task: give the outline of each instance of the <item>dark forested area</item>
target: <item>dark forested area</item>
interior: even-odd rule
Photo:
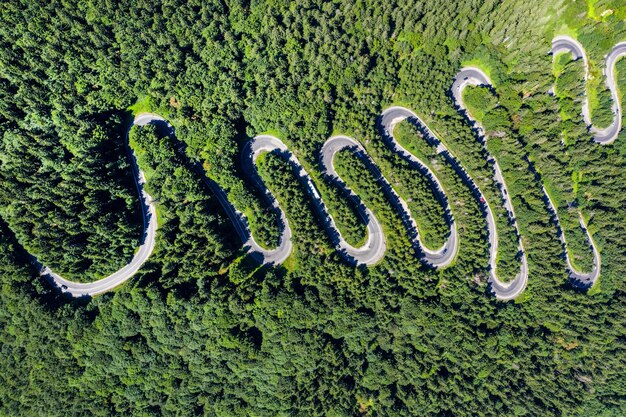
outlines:
[[[595,416],[626,416],[626,191],[626,131],[610,146],[594,144],[579,112],[587,88],[594,122],[610,124],[610,96],[604,85],[604,57],[616,42],[626,40],[626,9],[620,0],[578,2],[502,0],[424,1],[189,1],[32,0],[1,2],[0,7],[0,415],[17,416]],[[488,246],[484,216],[471,189],[417,131],[401,124],[397,129],[402,141],[436,173],[446,191],[459,230],[460,246],[455,264],[438,272],[420,263],[400,218],[360,159],[346,151],[337,155],[337,170],[381,221],[389,247],[382,262],[369,268],[348,264],[333,247],[306,190],[285,158],[267,153],[257,163],[260,174],[285,211],[293,232],[294,252],[282,266],[262,266],[245,253],[231,223],[197,170],[218,183],[236,208],[247,215],[254,236],[267,248],[278,244],[277,216],[242,175],[241,149],[255,134],[270,133],[284,141],[313,177],[339,226],[353,244],[363,240],[366,230],[350,202],[336,190],[320,171],[319,151],[326,138],[339,132],[357,138],[410,205],[428,243],[437,248],[448,234],[442,208],[420,174],[394,158],[382,140],[377,120],[385,106],[407,105],[423,119],[467,169],[498,214],[503,211],[489,154],[500,163],[514,207],[530,269],[528,289],[514,302],[498,302],[487,288]],[[131,259],[141,237],[141,216],[125,140],[134,113],[158,112],[176,127],[176,139],[149,127],[131,129],[129,140],[157,206],[159,226],[155,251],[136,276],[110,293],[90,299],[66,299],[39,277],[30,255],[72,280],[90,282],[117,270]],[[602,254],[601,280],[589,291],[574,288],[568,281],[562,247],[541,187],[545,186],[557,202],[576,265],[584,269],[592,260],[575,217],[581,211]],[[468,89],[466,99],[491,135],[485,148],[449,96],[454,75],[464,65],[480,66],[494,82],[493,88]],[[548,55],[554,34],[572,34],[586,47],[595,77],[585,84],[580,62]],[[517,270],[516,238],[502,217],[499,266],[505,271]],[[626,64],[619,62],[619,91],[626,92]]]

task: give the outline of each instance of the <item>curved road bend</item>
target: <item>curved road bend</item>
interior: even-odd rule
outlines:
[[[575,269],[572,263],[564,232],[562,229],[555,204],[552,200],[544,186],[543,191],[546,196],[547,196],[550,208],[556,221],[560,240],[562,244],[564,251],[570,279],[575,284],[582,287],[590,287],[594,285],[600,273],[601,267],[601,261],[600,254],[592,237],[586,225],[583,217],[579,210],[578,212],[580,225],[587,235],[587,239],[592,249],[594,257],[592,270],[587,273]]]
[[[266,249],[260,246],[254,239],[251,233],[248,243],[251,247],[251,251],[259,253],[263,258],[262,262],[268,264],[280,264],[286,260],[292,252],[293,246],[291,238],[292,234],[287,218],[283,210],[279,206],[276,200],[264,183],[257,171],[255,163],[259,155],[265,152],[271,152],[277,150],[281,152],[288,152],[287,147],[275,137],[267,135],[257,136],[246,144],[242,152],[242,169],[244,174],[253,181],[254,185],[265,194],[272,205],[280,214],[280,220],[282,228],[278,247],[271,249]],[[292,158],[290,153],[290,163]]]
[[[443,268],[451,264],[456,257],[459,247],[459,241],[456,221],[453,216],[451,208],[443,186],[432,170],[418,158],[398,143],[393,133],[397,124],[407,119],[411,122],[417,124],[420,129],[427,132],[437,149],[437,154],[448,150],[428,128],[426,124],[412,111],[404,107],[396,106],[385,109],[380,118],[380,124],[383,130],[384,138],[395,152],[410,163],[418,166],[421,171],[425,173],[427,178],[434,187],[434,191],[444,205],[444,209],[451,220],[449,237],[439,249],[433,250],[425,246],[421,240],[416,223],[409,213],[408,205],[402,200],[404,208],[411,222],[411,228],[416,231],[414,243],[423,254],[426,262],[437,268]]]
[[[611,93],[613,101],[612,110],[614,117],[613,122],[606,128],[600,129],[592,125],[588,97],[585,89],[585,96],[582,106],[582,112],[583,118],[593,136],[595,141],[600,144],[609,144],[615,141],[622,127],[622,113],[621,104],[618,96],[614,71],[615,65],[619,58],[626,55],[626,42],[622,42],[615,45],[606,58],[606,66],[603,72],[606,77],[606,83]],[[601,270],[601,260],[599,252],[593,239],[587,228],[582,215],[579,210],[580,224],[587,236],[588,242],[591,246],[594,256],[594,262],[591,272],[584,273],[575,269],[572,264],[564,233],[561,227],[556,207],[544,187],[544,192],[548,198],[549,205],[554,215],[560,235],[559,237],[563,246],[570,277],[573,282],[586,287],[591,286],[596,282]],[[570,53],[575,61],[582,58],[585,68],[585,82],[589,77],[589,63],[583,46],[576,40],[568,36],[558,36],[552,39],[552,48],[553,60],[561,53]]]
[[[612,111],[614,116],[613,121],[608,127],[602,129],[592,125],[588,97],[586,91],[582,107],[582,113],[584,120],[597,143],[604,144],[609,144],[615,141],[622,127],[622,110],[620,101],[618,95],[615,77],[615,64],[621,57],[626,56],[626,42],[622,42],[615,45],[611,51],[606,57],[606,66],[603,72],[606,77],[606,84],[610,91],[613,100],[612,107]],[[552,48],[553,60],[559,53],[571,53],[574,60],[583,59],[585,70],[585,81],[589,80],[589,63],[583,46],[576,40],[568,36],[558,36],[552,39]]]
[[[520,295],[527,286],[528,278],[528,264],[511,200],[498,162],[494,159],[494,178],[501,190],[505,208],[512,220],[518,236],[518,248],[522,255],[520,271],[511,282],[506,283],[499,280],[496,272],[498,240],[495,219],[488,202],[477,187],[481,202],[487,214],[487,224],[489,237],[490,251],[489,261],[490,267],[490,276],[489,280],[493,291],[497,298],[503,300],[513,299]],[[465,114],[467,118],[475,124],[482,142],[486,144],[486,137],[484,129],[471,115],[464,104],[462,95],[463,91],[467,86],[492,85],[491,81],[487,75],[478,68],[466,67],[461,69],[454,79],[451,91],[456,104]]]
[[[60,288],[62,292],[70,294],[75,297],[88,296],[93,296],[104,293],[122,284],[134,275],[148,259],[154,249],[157,226],[157,217],[155,205],[151,198],[144,189],[145,179],[143,172],[139,170],[135,157],[127,142],[127,148],[130,158],[135,182],[140,199],[140,203],[145,231],[142,243],[128,264],[111,275],[97,281],[89,283],[81,283],[67,280],[55,273],[47,267],[43,267],[40,274],[56,286]],[[136,116],[133,122],[126,132],[126,140],[133,125],[143,126],[157,121],[167,123],[163,118],[155,114],[143,113]],[[169,129],[172,126],[168,124]]]
[[[292,249],[290,228],[284,212],[278,206],[276,200],[264,184],[257,171],[254,163],[259,155],[264,152],[277,151],[286,156],[291,164],[296,168],[301,180],[306,184],[308,193],[311,197],[317,210],[324,220],[325,225],[334,243],[344,257],[359,264],[371,265],[380,261],[385,254],[386,246],[383,233],[379,223],[371,211],[367,209],[364,213],[367,219],[368,239],[362,247],[357,248],[348,244],[341,235],[334,220],[330,215],[318,191],[314,185],[310,176],[302,166],[294,154],[290,152],[285,144],[276,137],[268,135],[261,135],[256,137],[245,146],[248,148],[244,150],[244,173],[251,178],[259,189],[264,190],[273,203],[280,211],[282,221],[285,226],[281,238],[281,243],[273,255],[279,264],[288,257]]]

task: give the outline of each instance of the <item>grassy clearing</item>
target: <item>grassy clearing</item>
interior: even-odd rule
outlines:
[[[149,112],[153,112],[153,106],[152,102],[151,97],[146,95],[138,99],[136,103],[129,107],[128,106],[128,110],[132,112],[133,116],[135,116],[141,113]]]

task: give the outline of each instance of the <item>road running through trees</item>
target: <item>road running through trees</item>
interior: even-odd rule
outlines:
[[[620,42],[614,46],[606,58],[606,65],[603,73],[606,78],[606,84],[611,93],[612,103],[613,121],[608,127],[601,129],[592,124],[590,107],[586,88],[581,110],[582,117],[593,137],[594,141],[601,145],[608,145],[614,142],[622,128],[622,108],[617,89],[615,74],[615,66],[618,60],[626,55],[626,42]],[[544,188],[544,192],[548,198],[549,204],[557,223],[570,277],[574,283],[583,287],[592,286],[598,279],[601,269],[601,257],[595,241],[590,233],[580,210],[578,212],[580,226],[586,234],[587,242],[593,251],[593,263],[592,270],[588,272],[579,271],[573,265],[565,234],[560,225],[558,214],[558,208]],[[558,36],[553,38],[551,52],[555,61],[559,54],[568,53],[572,55],[573,60],[583,59],[586,83],[590,76],[590,65],[584,48],[580,42],[568,36]]]
[[[521,257],[520,271],[513,280],[505,283],[497,277],[497,261],[498,239],[495,218],[487,200],[483,196],[480,200],[486,210],[490,249],[489,263],[490,267],[490,283],[497,298],[505,300],[516,298],[526,288],[528,280],[528,266],[527,259],[513,207],[500,167],[496,159],[491,157],[494,169],[494,179],[500,188],[505,207],[518,236],[518,246]],[[492,82],[484,72],[474,67],[465,67],[456,75],[452,88],[452,93],[457,106],[475,126],[479,134],[479,138],[486,150],[487,136],[482,126],[472,116],[466,107],[463,100],[463,90],[469,86],[492,86]]]
[[[125,282],[137,272],[152,254],[155,245],[156,233],[158,224],[155,203],[145,190],[145,174],[139,169],[134,155],[128,144],[129,133],[133,125],[142,126],[157,122],[167,124],[168,128],[173,129],[161,116],[149,113],[143,113],[136,116],[133,122],[126,132],[126,146],[132,167],[134,181],[140,198],[140,204],[144,228],[142,243],[129,263],[114,273],[102,279],[89,283],[81,283],[68,280],[44,266],[41,267],[41,275],[62,291],[75,297],[90,296],[98,295],[109,291]]]
[[[341,254],[348,260],[358,264],[373,265],[381,260],[386,250],[386,243],[380,224],[374,215],[369,209],[365,210],[364,216],[366,220],[368,232],[368,240],[360,247],[355,247],[348,244],[342,236],[322,199],[309,174],[281,140],[273,136],[267,135],[260,135],[250,141],[244,151],[244,173],[250,177],[259,189],[265,191],[275,207],[279,208],[284,226],[281,235],[279,247],[275,249],[280,255],[275,263],[279,263],[285,260],[290,254],[292,249],[291,238],[291,230],[285,214],[269,191],[256,171],[254,162],[262,152],[275,152],[284,157],[293,166],[318,212],[333,242]],[[333,146],[325,147],[331,159],[322,159],[326,170],[330,173],[334,173],[334,168],[332,164],[332,157],[337,150],[342,149]],[[261,249],[268,259],[273,251]]]
[[[603,73],[606,78],[606,84],[611,93],[612,99],[612,103],[613,121],[610,126],[602,129],[597,127],[592,124],[590,107],[587,92],[585,92],[582,108],[582,113],[584,120],[597,143],[604,145],[613,143],[621,130],[622,124],[622,110],[617,88],[615,76],[615,65],[620,58],[626,56],[626,42],[620,42],[614,46],[610,53],[606,57],[606,65]],[[553,59],[562,53],[571,53],[574,60],[583,59],[585,70],[585,82],[590,78],[590,68],[588,59],[582,44],[568,36],[558,36],[552,39],[552,49]]]
[[[489,242],[489,281],[493,294],[500,300],[514,299],[525,290],[528,280],[528,264],[513,206],[498,162],[490,156],[494,171],[494,180],[501,190],[504,206],[517,233],[520,258],[520,271],[511,282],[503,282],[497,275],[498,236],[494,215],[488,202],[473,179],[450,150],[413,111],[404,107],[395,106],[384,110],[379,121],[383,138],[394,152],[426,176],[438,198],[444,206],[450,232],[445,243],[438,249],[429,249],[422,242],[417,224],[411,215],[408,205],[385,178],[360,143],[353,138],[341,135],[329,138],[320,151],[321,166],[328,179],[338,186],[347,187],[340,179],[333,165],[334,155],[341,150],[351,150],[366,163],[401,217],[417,254],[424,263],[435,268],[446,268],[452,264],[458,253],[460,242],[456,223],[443,186],[437,177],[425,164],[398,143],[393,132],[396,125],[405,119],[414,124],[424,133],[427,139],[472,189],[486,215],[486,225]],[[384,232],[374,213],[367,207],[358,209],[367,227],[368,239],[360,248],[349,245],[342,236],[320,195],[311,177],[286,145],[277,137],[260,134],[247,143],[242,154],[243,174],[265,195],[280,214],[281,228],[278,247],[270,249],[261,247],[253,238],[246,217],[228,201],[226,194],[217,183],[206,176],[200,164],[193,162],[193,168],[215,195],[229,217],[248,252],[262,263],[277,265],[285,261],[293,250],[291,229],[286,215],[257,172],[256,160],[263,152],[276,152],[290,162],[311,199],[336,249],[348,261],[355,264],[374,265],[382,260],[387,248]],[[144,228],[142,242],[131,261],[118,271],[105,278],[89,283],[80,283],[67,280],[45,266],[41,266],[41,275],[63,291],[75,297],[103,294],[122,284],[137,272],[153,252],[157,228],[157,218],[155,204],[144,189],[145,179],[127,143],[135,182],[140,199]],[[603,144],[613,143],[621,129],[621,106],[618,99],[614,70],[616,61],[626,54],[626,41],[616,45],[608,56],[606,69],[607,83],[613,97],[614,122],[606,129],[598,129],[591,124],[588,99],[583,104],[582,113],[596,142]],[[492,85],[488,76],[478,68],[467,67],[460,70],[453,82],[451,92],[457,107],[476,128],[484,147],[487,139],[484,129],[470,114],[463,102],[463,91],[467,86]],[[560,225],[556,207],[544,188],[552,212],[555,218],[571,279],[589,287],[598,279],[601,267],[599,252],[580,214],[580,223],[587,236],[594,253],[594,263],[592,271],[585,273],[573,268],[566,240]],[[575,59],[584,59],[587,79],[589,72],[589,65],[582,45],[571,38],[560,35],[552,41],[552,54],[571,53]],[[133,125],[142,126],[152,123],[166,124],[172,136],[175,130],[162,116],[143,112],[136,117],[126,133],[126,141]],[[358,198],[350,189],[351,196]]]
[[[286,215],[259,175],[256,169],[256,160],[263,152],[275,152],[287,159],[294,168],[318,211],[333,243],[346,260],[358,264],[372,265],[380,262],[386,252],[386,240],[380,224],[371,210],[366,207],[363,214],[368,230],[368,240],[360,247],[353,247],[345,241],[323,201],[311,177],[281,139],[268,135],[259,135],[247,143],[242,154],[242,164],[243,172],[259,190],[265,193],[273,206],[279,211],[282,224],[279,246],[272,249],[266,249],[257,244],[252,235],[245,217],[228,202],[226,195],[217,184],[203,175],[203,179],[216,196],[230,218],[248,251],[265,264],[280,264],[288,258],[293,249],[291,229]],[[441,248],[434,250],[426,248],[421,241],[417,225],[410,213],[407,203],[399,196],[368,155],[362,145],[354,139],[347,136],[334,136],[325,143],[320,152],[320,161],[322,169],[333,182],[342,183],[334,167],[334,157],[339,150],[350,150],[365,161],[378,180],[402,218],[415,248],[423,262],[435,268],[445,268],[453,262],[458,252],[459,242],[456,222],[453,217],[442,184],[427,166],[398,143],[393,134],[394,127],[401,121],[409,118],[427,128],[414,112],[402,107],[392,107],[383,112],[380,121],[384,136],[393,150],[404,158],[419,166],[426,174],[438,196],[446,205],[445,209],[451,220],[449,237]],[[156,214],[150,217],[149,238],[137,253],[133,261],[110,277],[88,284],[77,283],[66,280],[46,269],[46,273],[64,291],[76,296],[101,294],[119,285],[134,275],[150,254],[154,245],[156,229]],[[167,123],[162,117],[152,114],[138,115],[133,124],[141,126],[155,122]],[[437,153],[445,153],[447,158],[460,167],[443,143],[436,141]],[[144,177],[135,164],[138,186],[143,192]],[[154,211],[154,203],[147,196],[145,200]],[[497,292],[496,296],[501,299],[509,299]],[[172,136],[174,130],[168,125]],[[196,171],[202,170],[198,164]],[[430,136],[435,137],[429,129]],[[476,184],[470,179],[476,189]]]

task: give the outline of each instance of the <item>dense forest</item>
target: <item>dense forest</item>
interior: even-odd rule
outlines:
[[[594,143],[580,113],[584,93],[588,93],[593,121],[604,127],[612,122],[611,97],[604,83],[604,57],[617,42],[626,40],[626,8],[621,0],[587,0],[334,1],[187,1],[31,0],[0,3],[0,415],[36,416],[615,416],[626,415],[626,191],[626,130],[610,146]],[[427,245],[439,246],[449,231],[442,206],[424,177],[400,160],[381,139],[379,115],[389,105],[403,105],[415,111],[460,160],[496,211],[500,236],[499,271],[511,276],[519,266],[516,236],[503,211],[489,156],[499,161],[514,207],[530,269],[528,289],[512,303],[495,300],[487,284],[489,250],[484,216],[472,190],[414,126],[405,121],[396,128],[396,137],[435,172],[445,189],[459,231],[460,248],[454,265],[438,271],[420,262],[399,216],[360,157],[341,151],[336,159],[338,173],[382,223],[388,244],[384,260],[371,267],[350,265],[334,248],[306,189],[287,160],[272,152],[259,157],[257,170],[287,215],[293,234],[294,252],[281,266],[260,265],[246,250],[203,176],[218,182],[236,208],[247,216],[254,237],[267,248],[278,245],[278,215],[242,173],[241,152],[248,139],[269,132],[285,142],[312,176],[339,227],[351,244],[364,241],[367,232],[353,200],[323,176],[318,154],[327,137],[340,133],[355,137],[410,205]],[[126,132],[135,114],[148,111],[159,113],[176,127],[176,138],[151,126],[131,128],[128,138],[157,206],[159,226],[155,251],[136,276],[109,294],[76,300],[63,295],[39,276],[33,257],[70,279],[89,283],[128,264],[141,238],[141,215],[126,145]],[[577,220],[580,212],[602,254],[601,280],[588,290],[569,283],[563,248],[542,187],[553,197],[576,266],[587,270],[593,258]],[[465,99],[490,136],[484,145],[449,93],[455,73],[466,64],[481,67],[493,81],[493,86],[467,89]],[[585,46],[594,76],[585,83],[581,60],[549,55],[551,40],[557,33],[573,36]],[[619,91],[626,92],[626,59],[617,64]]]

